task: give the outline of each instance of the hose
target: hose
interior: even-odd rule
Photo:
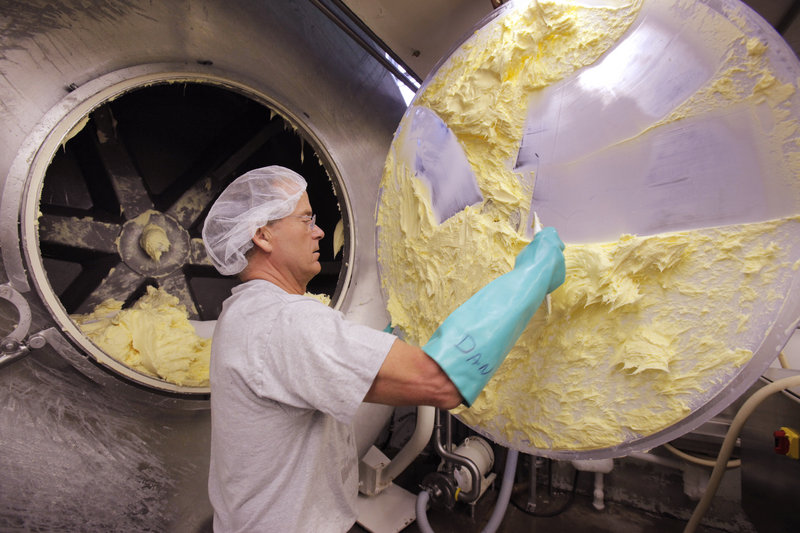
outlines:
[[[693,456],[676,448],[668,443],[661,445],[668,451],[686,461],[703,466],[712,467],[716,466],[716,461]],[[741,460],[735,459],[726,462],[726,468],[735,468],[741,466]]]
[[[684,530],[684,533],[694,533],[706,511],[709,507],[724,474],[728,460],[733,450],[735,442],[746,420],[764,399],[774,393],[792,387],[800,386],[800,375],[781,379],[769,384],[755,392],[743,405],[733,420],[724,440],[721,449],[704,494],[694,511]]]
[[[506,511],[512,492],[519,451],[515,450],[509,450],[506,460],[506,464],[500,491],[496,505],[488,522],[481,533],[494,533],[501,523]]]
[[[509,450],[506,461],[501,487],[495,507],[482,533],[494,533],[497,529],[502,521],[508,506],[513,487],[519,452],[516,450]],[[417,525],[422,533],[434,533],[427,519],[427,504],[431,495],[425,489],[418,494],[416,502],[416,507]]]
[[[416,514],[417,524],[421,532],[422,533],[434,533],[428,521],[426,511],[427,513],[427,506],[430,496],[429,492],[426,490],[422,490],[418,495],[416,502]]]
[[[666,450],[679,457],[689,462],[703,466],[713,467],[716,465],[716,461],[693,456],[676,448],[667,442],[663,446]],[[790,368],[788,361],[782,351],[776,356],[782,368],[786,369]],[[735,468],[741,466],[741,461],[737,459],[726,462],[726,468]]]

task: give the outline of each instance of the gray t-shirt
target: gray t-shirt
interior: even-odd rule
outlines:
[[[215,532],[344,532],[356,521],[358,458],[351,422],[396,337],[346,320],[342,314],[312,298],[289,294],[265,280],[253,280],[236,287],[225,302],[214,332],[210,367],[212,426],[209,496],[214,509]]]

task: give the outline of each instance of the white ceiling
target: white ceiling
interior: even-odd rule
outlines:
[[[344,0],[345,4],[418,75],[424,79],[441,57],[445,57],[479,21],[494,9],[491,0]],[[746,0],[747,4],[775,27],[787,16],[794,19],[782,35],[795,51],[800,56],[800,17],[794,16],[800,6],[800,0]]]

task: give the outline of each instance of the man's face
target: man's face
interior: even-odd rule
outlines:
[[[310,204],[307,193],[304,192],[292,214],[269,225],[269,230],[272,236],[272,251],[269,259],[282,273],[295,281],[304,291],[307,284],[322,269],[319,260],[319,242],[324,236],[322,229],[315,225],[310,226],[310,219],[313,213]]]

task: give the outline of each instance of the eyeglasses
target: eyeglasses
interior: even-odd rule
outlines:
[[[315,226],[316,218],[316,213],[311,215],[288,215],[300,219],[307,224],[309,231],[313,231]]]

